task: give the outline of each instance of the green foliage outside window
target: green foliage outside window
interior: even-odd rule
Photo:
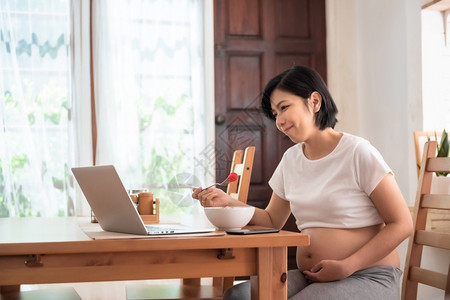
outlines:
[[[40,180],[40,178],[34,178],[30,171],[31,165],[29,154],[33,151],[41,152],[42,149],[47,149],[53,161],[41,153],[38,157],[43,157],[43,161],[39,162],[41,179],[45,176],[52,176],[54,184],[53,188],[57,189],[61,198],[58,202],[58,216],[67,215],[66,209],[67,205],[67,184],[60,184],[61,182],[67,183],[67,162],[58,161],[62,154],[64,159],[67,160],[67,106],[66,87],[61,87],[52,82],[43,87],[39,87],[40,94],[34,95],[34,83],[25,78],[22,84],[24,97],[22,106],[14,95],[14,91],[6,91],[0,100],[10,121],[6,124],[11,128],[4,128],[7,143],[22,146],[8,148],[17,150],[10,155],[9,161],[5,161],[5,156],[0,159],[0,217],[8,217],[13,215],[23,217],[40,216],[42,207],[32,207],[32,198],[42,196],[24,187],[25,183]],[[25,149],[19,141],[27,138],[29,131],[37,149]],[[13,181],[11,191],[7,191],[4,175],[10,169],[5,166],[10,166],[11,174],[9,174],[9,180]],[[47,144],[37,138],[42,131],[46,131],[49,138]],[[57,174],[66,174],[65,176],[51,175],[57,169],[66,168]],[[43,118],[43,122],[37,122],[37,118]],[[6,202],[8,197],[11,203]],[[24,119],[27,124],[23,124]]]
[[[185,211],[187,205],[180,207],[178,203],[173,201],[174,195],[185,194],[189,192],[184,188],[169,186],[169,182],[178,174],[184,171],[179,169],[186,161],[182,135],[189,135],[189,132],[181,132],[171,138],[174,142],[169,145],[155,145],[163,148],[158,151],[154,148],[147,155],[151,156],[145,161],[149,161],[148,165],[143,165],[142,169],[145,176],[143,185],[148,187],[161,201],[161,214],[168,214],[176,213],[181,209]],[[51,84],[41,90],[45,91],[40,95],[31,97],[32,93],[27,93],[30,97],[26,102],[30,104],[27,114],[28,125],[32,127],[36,125],[36,118],[40,114],[44,117],[45,123],[58,126],[67,115],[67,98],[60,95],[65,93],[64,89],[59,88]],[[6,200],[5,180],[3,176],[2,162],[0,159],[0,217],[7,217],[11,215],[10,210],[12,206],[16,211],[16,215],[23,217],[40,216],[40,208],[32,207],[31,199],[32,193],[23,189],[20,180],[14,182],[16,194],[11,193],[12,201],[8,207]],[[69,172],[66,162],[62,164],[54,161],[42,161],[41,176],[48,174],[50,168],[49,164],[55,163],[64,168],[62,176],[52,176],[53,189],[59,190],[61,196],[60,207],[57,212],[59,216],[67,216],[66,204],[69,200],[68,189]],[[183,109],[188,104],[186,97],[180,97],[173,106],[161,97],[156,101],[152,111],[162,112],[172,118],[179,109]],[[25,174],[30,162],[26,154],[18,150],[12,157],[9,163],[12,167],[12,178],[20,171]],[[8,90],[0,100],[4,102],[10,114],[21,114],[17,100],[13,96]],[[153,112],[141,112],[140,119],[141,145],[144,138],[142,133],[151,126],[153,118]],[[67,130],[63,130],[61,140],[67,141]],[[56,100],[57,104],[47,105]],[[25,180],[34,180],[30,177],[22,179]],[[58,145],[63,148],[68,145]],[[31,87],[33,83],[27,83]]]

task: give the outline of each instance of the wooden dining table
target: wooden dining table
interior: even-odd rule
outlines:
[[[160,238],[150,238],[92,239],[83,232],[80,219],[75,217],[57,217],[55,218],[0,218],[0,292],[18,290],[22,284],[34,284],[133,280],[184,278],[251,276],[252,292],[252,299],[285,299],[287,295],[287,246],[309,246],[309,235],[286,231],[275,233],[250,235],[180,236]]]

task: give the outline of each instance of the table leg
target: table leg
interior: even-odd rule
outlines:
[[[258,276],[251,276],[251,296],[252,300],[260,299],[259,300],[265,299],[269,300],[282,299],[287,299],[287,247],[278,247],[274,248],[262,248],[258,249]]]

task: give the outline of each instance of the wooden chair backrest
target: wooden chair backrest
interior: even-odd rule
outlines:
[[[244,203],[247,203],[249,189],[251,176],[253,165],[255,150],[255,146],[249,146],[244,150],[236,150],[233,155],[230,171],[238,174],[238,180],[233,182],[229,183],[227,189],[227,193],[232,197],[239,200]]]
[[[414,231],[409,241],[403,277],[402,299],[409,300],[417,298],[418,283],[427,285],[444,290],[446,294],[450,294],[449,273],[445,274],[421,267],[423,246],[433,247],[450,250],[450,230],[446,229],[442,232],[433,231],[426,227],[429,209],[438,210],[450,210],[450,194],[431,194],[431,185],[434,172],[450,172],[450,157],[436,157],[437,141],[430,141],[425,143],[424,147],[414,210],[413,216],[414,224]],[[447,271],[450,272],[450,265]]]

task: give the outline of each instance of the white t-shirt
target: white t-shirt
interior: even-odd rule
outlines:
[[[369,196],[386,174],[392,171],[383,159],[379,152],[365,139],[344,133],[335,149],[329,154],[321,159],[313,160],[306,158],[303,152],[303,143],[297,144],[287,150],[284,154],[269,183],[275,194],[289,201],[291,210],[296,220],[297,227],[300,231],[306,228],[316,227],[339,228],[359,228],[384,223]]]

